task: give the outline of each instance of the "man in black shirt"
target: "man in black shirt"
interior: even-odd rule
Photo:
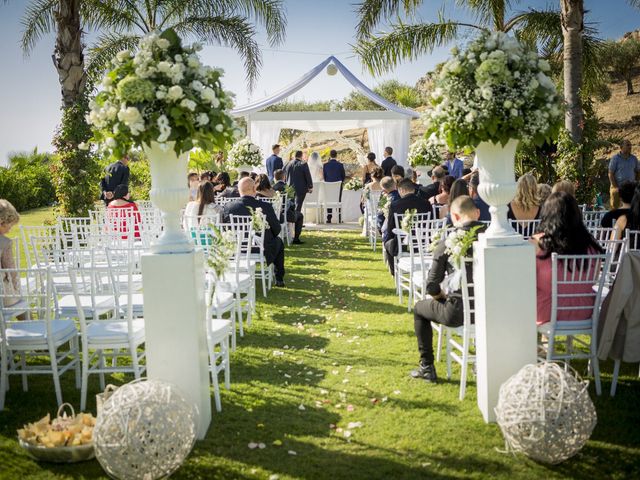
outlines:
[[[426,199],[428,200],[438,195],[440,186],[440,182],[442,182],[446,174],[444,169],[440,166],[436,166],[431,173],[432,184],[422,187],[422,189],[425,194]]]
[[[601,218],[601,227],[606,228],[612,228],[619,217],[628,213],[631,206],[631,202],[633,197],[636,186],[636,182],[630,181],[625,181],[620,185],[618,190],[620,199],[622,203],[621,208],[615,209],[608,212]]]
[[[383,170],[385,176],[391,176],[391,169],[398,164],[397,163],[396,160],[392,158],[393,149],[390,147],[385,147],[384,154],[386,158],[382,161],[381,166]]]
[[[113,198],[113,192],[118,185],[129,185],[129,179],[130,171],[128,166],[129,162],[129,157],[125,155],[123,158],[109,165],[105,170],[105,175],[101,182],[101,195],[100,199],[104,201],[107,205]]]

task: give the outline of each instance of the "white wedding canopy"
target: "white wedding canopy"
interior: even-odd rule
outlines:
[[[266,98],[232,110],[231,114],[238,117],[245,117],[247,122],[248,135],[252,142],[259,146],[264,154],[269,154],[272,145],[278,142],[281,129],[286,128],[307,131],[336,131],[348,129],[367,128],[370,149],[380,157],[386,145],[394,148],[394,158],[402,165],[406,165],[406,161],[410,138],[410,119],[420,117],[417,112],[393,104],[378,95],[365,85],[356,77],[335,56],[330,56],[295,82]],[[375,103],[387,110],[381,111],[338,111],[316,112],[263,112],[262,110],[287,98],[302,88],[321,73],[330,64],[334,65],[343,76],[356,90]]]

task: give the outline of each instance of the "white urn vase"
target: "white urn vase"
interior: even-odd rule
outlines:
[[[504,147],[500,143],[482,142],[475,148],[478,160],[479,180],[478,194],[490,206],[491,222],[485,234],[487,238],[497,238],[518,237],[507,217],[508,207],[509,202],[513,199],[516,193],[515,170],[514,171],[515,157],[518,140],[511,138]]]
[[[150,198],[153,204],[161,211],[164,222],[163,232],[157,239],[151,243],[151,252],[164,254],[173,253],[187,253],[194,250],[193,244],[182,229],[180,222],[180,214],[189,199],[189,190],[187,184],[187,176],[189,151],[178,156],[174,150],[174,142],[167,142],[168,149],[163,150],[158,142],[152,142],[151,145],[144,145],[143,149],[149,160],[151,177],[151,185]]]

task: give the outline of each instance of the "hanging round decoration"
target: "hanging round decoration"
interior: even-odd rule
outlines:
[[[337,74],[338,70],[335,64],[330,64],[326,67],[326,71],[329,76],[334,76]]]

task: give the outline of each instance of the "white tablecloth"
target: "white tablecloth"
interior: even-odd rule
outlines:
[[[360,210],[360,203],[362,190],[354,191],[345,189],[342,193],[342,222],[353,222],[357,221],[362,214]]]

